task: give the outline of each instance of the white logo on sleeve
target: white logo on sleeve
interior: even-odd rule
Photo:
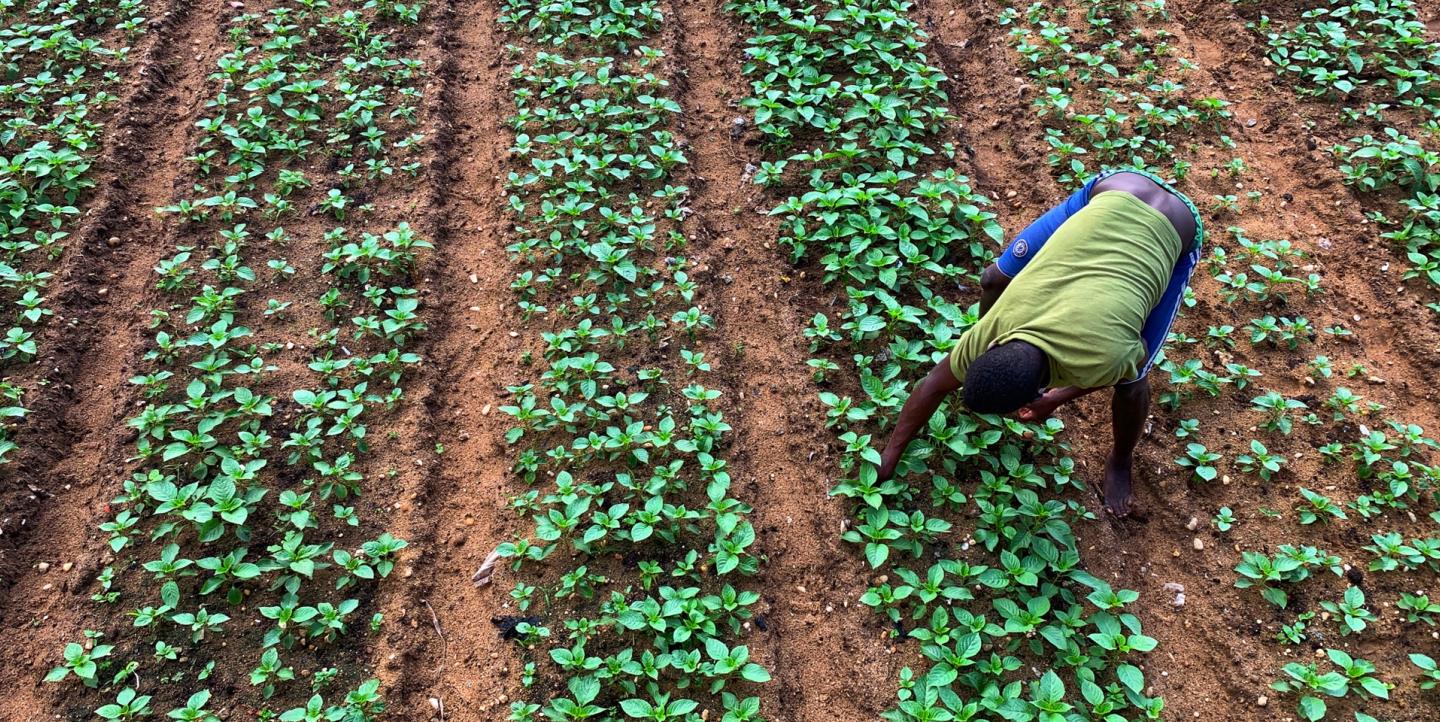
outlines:
[[[1013,255],[1016,257],[1024,257],[1028,252],[1028,243],[1023,239],[1017,239],[1013,247]]]

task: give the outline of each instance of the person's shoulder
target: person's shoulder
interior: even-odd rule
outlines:
[[[1137,172],[1126,170],[1121,170],[1105,177],[1096,183],[1092,194],[1109,190],[1127,192],[1147,202],[1158,194],[1169,195],[1162,186],[1149,176]]]

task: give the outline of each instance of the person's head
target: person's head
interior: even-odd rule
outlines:
[[[1035,400],[1048,381],[1049,372],[1047,355],[1035,345],[1022,341],[1013,341],[989,348],[970,363],[963,380],[963,403],[975,413],[1007,414],[1015,411]]]

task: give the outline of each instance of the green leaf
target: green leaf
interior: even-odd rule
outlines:
[[[865,553],[867,560],[873,568],[879,568],[888,558],[890,550],[887,545],[878,543],[867,543]]]
[[[1144,677],[1142,672],[1138,667],[1128,664],[1121,664],[1116,670],[1117,677],[1123,685],[1136,693],[1141,693],[1144,687]]]
[[[590,676],[572,678],[568,684],[569,689],[576,700],[582,705],[586,705],[593,701],[598,695],[600,690],[600,684],[598,680]]]
[[[642,522],[638,522],[631,527],[631,540],[634,542],[639,542],[649,538],[653,532],[653,527],[649,524]]]
[[[713,637],[706,637],[704,641],[707,654],[714,660],[718,661],[726,659],[729,654],[729,648],[721,641]]]
[[[1373,677],[1364,677],[1359,680],[1362,687],[1369,693],[1378,698],[1385,699],[1389,699],[1389,689],[1383,682]]]
[[[179,607],[180,597],[180,591],[177,583],[173,581],[168,581],[161,587],[160,594],[162,603],[168,607],[175,608]]]
[[[1149,652],[1156,648],[1158,641],[1152,638],[1141,634],[1131,635],[1128,639],[1129,645],[1134,649],[1141,652]]]
[[[1064,684],[1054,671],[1050,670],[1045,673],[1036,685],[1036,693],[1037,701],[1046,702],[1057,702],[1064,698]]]
[[[1326,713],[1326,705],[1324,701],[1316,697],[1310,696],[1301,697],[1297,710],[1301,717],[1311,722],[1315,722],[1323,718]]]
[[[625,714],[633,718],[645,718],[651,715],[654,708],[650,703],[642,699],[628,699],[620,701],[620,705]]]
[[[754,663],[747,663],[741,670],[741,676],[746,680],[757,683],[765,683],[771,681],[771,676],[766,668]]]
[[[1288,605],[1288,595],[1283,590],[1273,587],[1265,587],[1262,591],[1262,596],[1265,600],[1278,607],[1283,608]]]

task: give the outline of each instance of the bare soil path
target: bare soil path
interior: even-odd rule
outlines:
[[[99,164],[101,195],[64,268],[56,321],[69,326],[53,362],[54,380],[63,393],[34,415],[50,427],[29,443],[43,446],[54,465],[33,469],[31,479],[8,477],[6,484],[31,483],[44,490],[23,513],[29,532],[19,536],[19,547],[1,546],[0,626],[7,630],[7,649],[15,651],[0,658],[0,679],[15,680],[0,706],[0,720],[29,720],[54,706],[57,689],[40,687],[40,679],[66,641],[74,641],[84,627],[108,628],[128,623],[127,617],[94,620],[86,586],[103,565],[106,546],[96,526],[107,514],[108,503],[119,487],[118,466],[111,466],[131,436],[123,426],[131,396],[126,378],[145,337],[145,303],[151,268],[175,246],[152,209],[169,201],[190,174],[183,157],[189,148],[189,129],[203,106],[206,73],[227,46],[223,36],[226,2],[180,2],[158,14],[135,75],[123,92],[117,127],[108,135],[106,156]]]
[[[441,718],[458,722],[504,719],[519,687],[520,665],[514,644],[502,640],[490,618],[503,614],[512,579],[502,568],[489,586],[476,590],[469,577],[495,546],[515,533],[518,518],[506,506],[511,451],[503,441],[509,417],[499,412],[507,386],[519,382],[522,339],[508,332],[516,323],[509,285],[513,272],[504,249],[509,239],[502,179],[511,132],[503,121],[513,113],[507,79],[514,60],[506,61],[498,5],[492,0],[456,0],[435,8],[432,57],[438,103],[430,206],[435,211],[431,223],[438,256],[430,271],[428,306],[440,312],[431,332],[423,419],[415,430],[429,445],[442,444],[445,453],[425,457],[425,487],[411,498],[401,500],[407,527],[401,531],[416,549],[404,591],[390,600],[387,618],[402,620],[378,647],[378,666],[398,710],[411,719]]]
[[[856,601],[870,584],[864,562],[839,540],[848,512],[842,502],[828,498],[836,467],[832,433],[823,426],[824,413],[805,362],[810,356],[803,330],[829,294],[797,274],[778,246],[768,200],[758,194],[745,169],[761,156],[742,123],[749,113],[735,104],[746,93],[747,81],[741,74],[746,27],[717,0],[699,0],[672,4],[670,51],[681,72],[682,131],[689,142],[693,215],[688,223],[696,260],[705,271],[701,281],[716,308],[715,355],[731,406],[725,415],[736,430],[729,452],[738,496],[754,507],[754,522],[765,559],[756,585],[763,595],[766,629],[746,640],[775,675],[775,683],[764,688],[763,706],[774,719],[798,722],[877,719],[892,695],[858,692],[895,678],[900,662],[872,611]]]

